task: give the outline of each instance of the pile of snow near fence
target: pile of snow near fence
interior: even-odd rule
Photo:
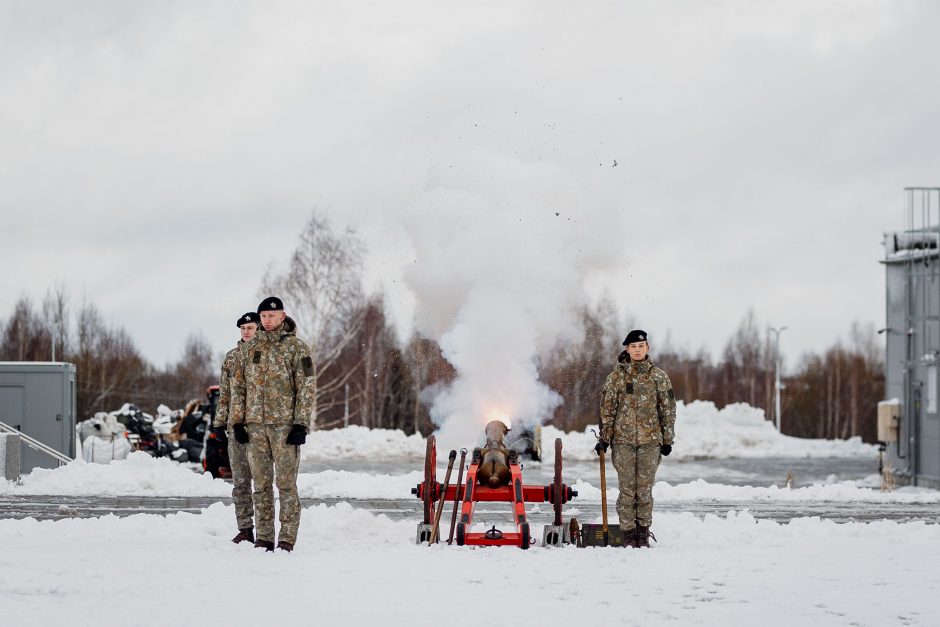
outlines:
[[[730,404],[719,411],[713,402],[695,401],[689,404],[678,402],[674,445],[670,460],[787,457],[791,458],[856,457],[876,457],[877,447],[862,442],[861,438],[855,437],[845,440],[804,439],[783,435],[777,432],[773,424],[765,418],[763,410],[741,403]],[[586,460],[595,459],[594,447],[597,441],[590,428],[581,433],[566,433],[547,425],[542,431],[542,447],[546,461],[552,460],[554,454],[553,443],[555,438],[562,437],[564,458],[569,459]]]
[[[233,543],[233,508],[218,504],[198,514],[145,515],[52,521],[0,520],[0,574],[3,624],[26,626],[59,624],[65,616],[78,625],[166,625],[175,610],[141,601],[141,591],[163,577],[177,591],[204,589],[210,577],[212,624],[297,624],[300,616],[322,625],[480,625],[481,612],[467,599],[486,599],[486,606],[498,608],[498,623],[510,625],[755,625],[940,625],[940,569],[940,525],[887,522],[837,524],[806,517],[782,524],[731,511],[726,516],[659,513],[655,524],[659,542],[653,549],[502,547],[416,546],[414,521],[394,521],[345,504],[304,508],[294,553],[269,553]],[[297,601],[306,590],[311,601]],[[156,549],[142,552],[142,542]],[[433,607],[419,601],[433,598]]]

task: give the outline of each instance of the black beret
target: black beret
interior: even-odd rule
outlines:
[[[622,345],[626,346],[632,343],[644,341],[648,341],[648,337],[646,332],[642,330],[633,330],[628,333]]]
[[[283,311],[284,309],[281,299],[273,296],[267,298],[260,303],[257,310],[259,314],[264,311]]]
[[[244,324],[253,323],[260,323],[260,317],[258,313],[254,312],[248,312],[239,317],[236,322],[236,326],[239,327]]]

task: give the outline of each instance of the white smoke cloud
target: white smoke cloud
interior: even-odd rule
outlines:
[[[415,253],[414,263],[404,271],[404,280],[414,295],[417,330],[440,341],[445,356],[457,369],[457,380],[433,400],[431,416],[441,427],[438,436],[444,446],[467,446],[477,439],[487,421],[499,415],[507,416],[515,426],[539,423],[563,400],[538,379],[537,362],[540,349],[568,333],[578,333],[573,311],[586,300],[584,284],[592,272],[608,269],[622,260],[618,220],[591,203],[588,191],[560,167],[540,162],[527,163],[484,152],[477,152],[431,170],[426,190],[407,211],[404,223]]]

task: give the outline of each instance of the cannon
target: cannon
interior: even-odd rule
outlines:
[[[456,524],[456,541],[458,545],[497,546],[516,546],[527,550],[532,542],[529,522],[526,517],[525,503],[551,502],[554,510],[553,524],[544,526],[543,545],[559,546],[569,540],[568,526],[562,524],[562,506],[577,496],[577,492],[562,482],[562,443],[559,437],[555,442],[555,471],[553,481],[550,485],[523,485],[519,453],[505,444],[509,429],[500,421],[490,421],[484,429],[486,441],[484,447],[474,448],[463,485],[443,485],[436,480],[436,441],[433,435],[427,438],[424,479],[411,493],[423,501],[424,520],[418,525],[417,544],[441,535],[433,533],[434,504],[443,494],[445,501],[459,503],[459,520]],[[511,502],[515,531],[501,531],[494,526],[485,532],[471,532],[475,505],[479,502]]]

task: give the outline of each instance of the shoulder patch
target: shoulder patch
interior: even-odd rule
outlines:
[[[669,388],[667,392],[668,397],[672,400],[675,400],[675,396],[673,388]]]
[[[309,377],[313,376],[313,366],[312,357],[306,356],[301,359],[301,363],[305,376]]]

